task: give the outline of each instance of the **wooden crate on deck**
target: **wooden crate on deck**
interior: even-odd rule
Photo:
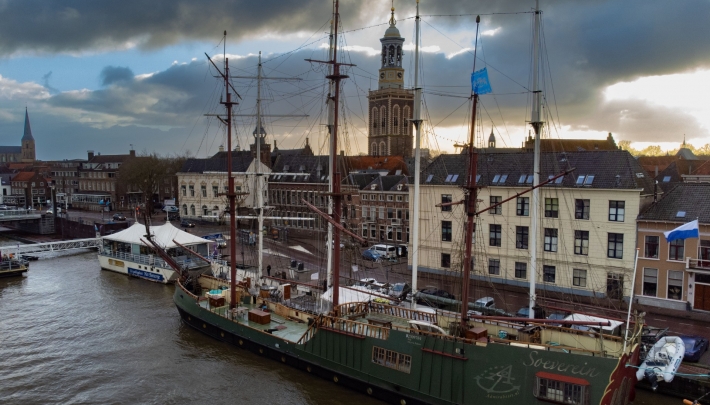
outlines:
[[[248,312],[248,320],[263,325],[271,323],[270,317],[270,313],[266,312],[257,309],[253,309]]]

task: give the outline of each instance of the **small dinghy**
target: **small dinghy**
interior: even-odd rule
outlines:
[[[654,391],[656,390],[660,381],[671,382],[683,359],[685,352],[685,345],[681,338],[676,336],[666,336],[658,340],[650,350],[645,360],[639,368],[636,374],[638,380],[648,379]]]

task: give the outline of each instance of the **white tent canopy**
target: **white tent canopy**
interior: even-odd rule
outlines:
[[[339,287],[339,304],[342,304],[354,302],[364,302],[371,301],[375,299],[380,297],[368,293],[364,291],[359,291],[343,287]],[[326,300],[324,301],[332,302],[333,288],[329,288],[326,292],[321,295],[321,299]]]
[[[188,246],[193,245],[209,243],[212,241],[199,237],[183,231],[173,226],[171,223],[167,222],[166,224],[159,226],[151,226],[150,231],[153,236],[154,241],[164,248],[174,248],[178,246],[172,241],[174,240],[182,245]],[[135,223],[130,227],[122,231],[102,237],[103,240],[115,241],[134,244],[145,245],[140,239],[145,239],[146,231],[145,225],[139,223]]]

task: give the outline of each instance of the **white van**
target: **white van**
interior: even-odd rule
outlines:
[[[377,244],[370,247],[369,250],[372,250],[378,253],[381,257],[388,258],[397,258],[397,248],[392,245]]]

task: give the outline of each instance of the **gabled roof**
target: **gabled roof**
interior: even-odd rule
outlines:
[[[34,141],[30,124],[27,108],[26,107],[26,112],[24,128],[24,133],[22,138],[21,141]]]
[[[362,190],[368,186],[375,178],[381,177],[377,174],[371,173],[351,173],[344,179],[343,183],[346,184],[355,186],[358,190]]]
[[[269,182],[277,183],[284,182],[307,183],[327,183],[329,174],[329,156],[325,155],[286,155],[279,158],[273,168],[272,172],[280,174],[274,174],[269,177]],[[289,175],[280,173],[307,174],[305,175]]]
[[[651,205],[642,213],[638,217],[639,220],[647,220],[668,221],[682,223],[686,223],[696,219],[703,223],[710,224],[710,183],[679,183],[665,193],[659,201]],[[683,212],[685,216],[678,216],[678,212]]]
[[[24,172],[20,172],[11,179],[11,181],[28,181],[34,178],[39,175],[38,173],[31,171],[22,171]]]
[[[21,154],[22,152],[22,147],[20,146],[0,146],[0,154]]]
[[[643,189],[642,194],[649,195],[653,193],[653,181],[628,151],[615,150],[613,151],[594,151],[555,153],[541,153],[541,181],[547,180],[549,176],[558,174],[571,168],[577,169],[573,172],[567,175],[554,186],[591,188],[598,189]],[[512,153],[479,154],[477,172],[480,177],[476,184],[482,187],[493,186],[528,187],[532,184],[527,178],[533,174],[533,152],[528,152]],[[464,185],[467,167],[467,156],[458,154],[454,155],[441,155],[422,173],[421,180],[423,185]],[[577,185],[579,176],[584,176],[590,184]],[[519,182],[523,175],[526,177],[523,183]],[[508,175],[504,181],[500,181],[504,175]]]
[[[401,170],[400,174],[409,174],[409,170],[407,164],[402,156],[351,156],[346,158],[346,163],[347,173],[356,170],[366,170],[370,169],[380,171],[387,171],[388,174],[396,174],[397,170]]]
[[[227,152],[219,152],[209,158],[200,159],[196,158],[187,159],[183,164],[180,170],[181,173],[225,172],[227,172]],[[249,167],[254,159],[251,151],[232,151],[232,172],[245,172]]]
[[[123,163],[132,157],[130,154],[112,155],[102,155],[98,154],[100,155],[95,155],[86,163],[91,164],[117,163]]]
[[[407,191],[407,176],[403,175],[390,175],[386,176],[379,176],[375,178],[368,184],[364,188],[364,190],[383,191]],[[397,190],[397,185],[401,183],[403,184],[402,190]],[[372,188],[373,184],[376,187]]]

